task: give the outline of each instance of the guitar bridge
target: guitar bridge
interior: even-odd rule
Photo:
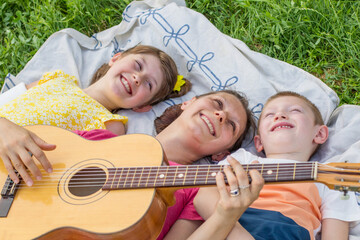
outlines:
[[[16,192],[18,188],[18,184],[17,184],[11,180],[9,176],[8,176],[6,181],[1,192],[0,207],[0,217],[7,217],[9,211],[15,196]],[[18,176],[19,178],[19,174],[17,172]]]

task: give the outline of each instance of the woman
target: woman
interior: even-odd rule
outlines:
[[[180,164],[190,164],[199,159],[209,155],[216,159],[222,158],[234,149],[234,145],[240,145],[238,140],[243,138],[250,124],[250,112],[247,108],[247,101],[237,93],[230,91],[221,91],[204,95],[185,102],[181,105],[182,113],[172,123],[156,136],[157,140],[161,143],[168,160]],[[166,235],[165,239],[187,238],[224,239],[241,214],[257,197],[263,184],[263,180],[258,172],[251,172],[252,182],[250,187],[245,189],[238,195],[231,196],[220,173],[217,177],[217,184],[221,194],[221,198],[213,215],[203,224],[198,221],[177,220]],[[8,169],[15,167],[26,181],[32,178],[24,170],[26,166],[37,179],[42,177],[32,158],[27,156],[31,152],[45,169],[50,169],[51,165],[42,150],[51,150],[56,146],[44,142],[32,133],[9,122],[5,119],[0,119],[0,155]],[[229,168],[225,170],[231,189],[236,189],[240,186],[245,186],[249,185],[248,179],[240,165],[234,162],[233,167],[235,171],[235,176]],[[13,137],[5,139],[9,134]]]

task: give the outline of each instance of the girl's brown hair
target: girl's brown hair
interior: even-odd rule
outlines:
[[[158,103],[164,100],[171,98],[179,97],[185,95],[191,88],[191,82],[185,79],[185,84],[182,86],[180,91],[174,91],[173,89],[176,83],[178,74],[177,68],[175,63],[171,57],[167,54],[161,50],[151,46],[142,45],[138,45],[134,47],[126,50],[121,54],[122,57],[131,54],[148,54],[154,56],[158,58],[160,62],[161,68],[164,78],[162,85],[159,92],[148,102],[143,105],[153,105]],[[106,74],[110,67],[108,64],[103,64],[95,73],[92,78],[90,84],[94,83],[104,76]]]
[[[236,97],[242,104],[245,110],[246,114],[246,125],[244,131],[237,140],[233,146],[228,150],[231,152],[235,151],[240,148],[243,141],[247,133],[250,129],[255,130],[255,123],[252,112],[249,108],[248,99],[243,95],[238,92],[230,90],[223,90],[221,91],[211,92],[197,96],[199,98],[209,95],[216,94],[221,92],[230,94]],[[181,108],[181,104],[177,104],[179,105],[174,105],[167,108],[162,115],[156,118],[154,122],[157,134],[159,133],[169,125],[180,116],[183,111]],[[251,134],[254,135],[254,132]]]

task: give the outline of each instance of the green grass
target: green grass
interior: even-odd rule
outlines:
[[[336,91],[341,100],[341,104],[360,104],[360,85],[359,81],[360,61],[358,57],[360,53],[360,1],[318,0],[223,0],[187,0],[187,6],[203,14],[222,32],[245,42],[251,49],[297,66],[313,74],[321,79],[329,86]],[[121,13],[130,1],[116,0],[53,0],[43,1],[37,0],[29,1],[5,0],[0,6],[0,53],[2,57],[0,61],[0,78],[3,79],[7,73],[17,74],[30,59],[45,40],[54,32],[67,27],[74,28],[89,36],[121,22]]]

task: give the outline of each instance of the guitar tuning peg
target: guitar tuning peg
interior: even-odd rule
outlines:
[[[341,195],[341,200],[347,200],[351,197],[348,195],[348,191],[349,190],[345,189],[341,191],[344,193],[342,197]]]

